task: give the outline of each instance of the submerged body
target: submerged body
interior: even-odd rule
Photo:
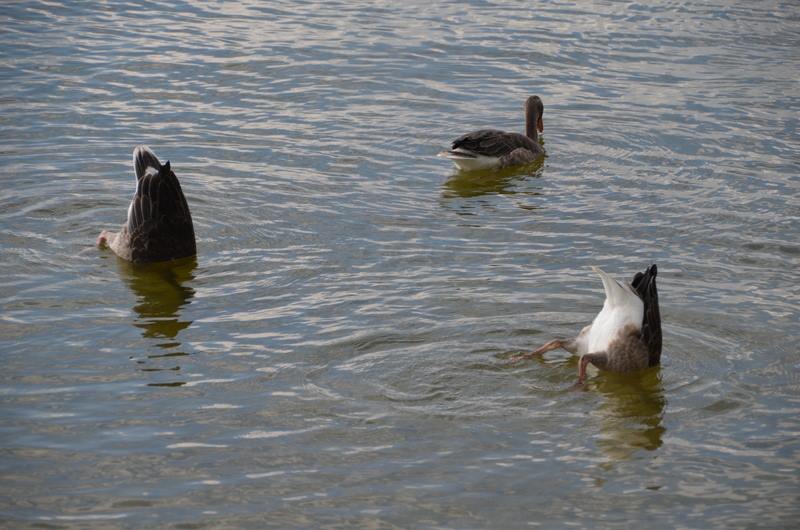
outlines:
[[[600,276],[603,282],[606,298],[603,307],[594,320],[573,339],[555,339],[533,352],[517,357],[519,359],[540,355],[553,349],[562,348],[580,356],[579,373],[579,383],[584,383],[587,365],[592,364],[601,369],[616,372],[632,372],[660,364],[662,339],[656,282],[657,268],[655,263],[644,272],[637,273],[630,284],[621,284],[597,267],[593,268]]]
[[[475,170],[493,168],[499,169],[532,163],[545,154],[544,148],[539,144],[538,132],[543,132],[543,105],[539,96],[531,96],[525,102],[526,134],[502,131],[494,129],[481,129],[462,136],[454,140],[450,150],[441,152],[439,156],[450,159],[462,170]]]
[[[127,211],[127,220],[118,233],[102,230],[97,242],[100,247],[108,246],[116,254],[123,259],[136,263],[167,261],[196,255],[196,243],[190,211],[177,178],[171,169],[169,161],[162,166],[154,153],[147,146],[137,146],[133,154],[133,161],[136,180],[136,191]]]

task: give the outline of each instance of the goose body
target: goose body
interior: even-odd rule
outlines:
[[[452,160],[459,169],[467,171],[492,168],[503,168],[527,164],[533,162],[545,154],[543,147],[538,143],[538,132],[543,132],[543,105],[539,96],[531,96],[525,102],[526,134],[502,131],[495,129],[481,129],[464,135],[454,140],[450,150],[441,152],[439,156]]]
[[[108,246],[113,252],[123,259],[136,263],[165,261],[196,255],[196,244],[191,215],[179,182],[168,161],[163,166],[151,149],[145,146],[137,146],[133,153],[133,163],[136,180],[136,190],[127,211],[127,220],[118,232],[102,231],[97,242],[100,247]]]
[[[562,348],[580,356],[579,371],[579,384],[585,380],[587,364],[592,364],[600,369],[616,372],[631,372],[660,364],[662,340],[656,281],[657,269],[655,264],[642,272],[638,272],[630,283],[620,283],[598,268],[592,267],[602,280],[606,298],[601,310],[590,324],[582,329],[578,335],[571,339],[554,339],[532,353],[523,355],[517,358],[531,357],[558,348]]]

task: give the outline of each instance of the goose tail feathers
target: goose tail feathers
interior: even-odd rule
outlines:
[[[156,174],[161,170],[161,165],[159,160],[153,151],[148,147],[144,145],[138,145],[133,152],[133,163],[135,174],[137,180],[141,179],[145,174],[152,173]]]

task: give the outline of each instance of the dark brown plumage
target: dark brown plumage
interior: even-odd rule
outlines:
[[[657,267],[654,263],[644,272],[638,272],[632,280],[631,285],[642,300],[644,305],[644,314],[641,332],[642,340],[647,347],[649,362],[649,366],[655,366],[659,364],[662,347],[662,338],[661,323],[656,282]]]
[[[515,149],[522,148],[534,153],[543,152],[543,148],[534,140],[522,134],[492,129],[483,129],[466,134],[453,141],[452,150],[461,149],[469,151],[475,154],[499,158],[511,154]]]

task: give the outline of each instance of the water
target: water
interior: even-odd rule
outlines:
[[[422,3],[117,3],[26,2],[5,6],[0,15],[0,168],[0,304],[2,436],[0,518],[4,527],[72,528],[147,527],[408,528],[626,527],[638,523],[663,528],[788,527],[800,518],[800,324],[800,201],[798,117],[800,106],[800,9],[796,2],[716,2],[699,3]],[[600,309],[603,290],[591,264],[622,278],[657,262],[665,343],[662,368],[629,376],[593,375],[584,391],[575,390],[577,361],[562,351],[510,367],[505,358],[577,331]],[[141,142],[172,163],[192,208],[200,255],[172,266],[133,267],[92,246],[99,232],[122,224],[133,184],[130,153]],[[459,134],[485,125],[521,131],[523,98],[536,93],[544,100],[546,163],[523,171],[461,176],[435,154]]]

